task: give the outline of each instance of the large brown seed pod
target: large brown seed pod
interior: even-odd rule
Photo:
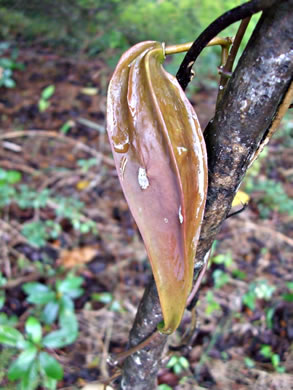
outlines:
[[[151,264],[161,304],[164,321],[162,332],[171,333],[177,328],[181,320],[192,284],[194,259],[205,205],[207,188],[207,159],[205,145],[197,116],[175,77],[165,71],[162,66],[164,59],[164,46],[158,42],[149,41],[136,44],[122,56],[115,70],[109,86],[107,108],[107,128],[116,166],[123,191],[131,211],[143,238]]]

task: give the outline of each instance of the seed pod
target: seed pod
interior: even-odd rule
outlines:
[[[107,129],[121,185],[128,204],[142,236],[151,264],[163,313],[164,325],[161,331],[165,333],[171,333],[179,326],[185,307],[187,298],[192,286],[194,258],[205,204],[207,187],[207,159],[205,145],[197,116],[175,77],[163,70],[164,50],[163,45],[157,42],[148,41],[137,44],[126,52],[119,61],[109,86],[107,108]]]

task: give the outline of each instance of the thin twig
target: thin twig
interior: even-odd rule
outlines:
[[[5,139],[10,139],[22,137],[50,137],[67,142],[84,151],[92,155],[113,167],[115,166],[114,162],[111,158],[106,156],[85,144],[81,142],[68,137],[58,133],[54,131],[47,131],[35,129],[34,130],[10,131],[5,134],[0,135],[0,140]],[[2,133],[5,130],[1,129]]]
[[[23,276],[16,279],[12,279],[7,281],[3,286],[0,286],[0,290],[3,289],[1,290],[11,289],[16,287],[19,285],[24,283],[33,281],[38,280],[38,278],[42,275],[38,272],[36,272],[28,275]]]
[[[243,19],[241,22],[235,37],[227,60],[221,70],[221,75],[219,84],[217,100],[217,104],[221,99],[223,95],[225,86],[226,86],[228,79],[227,74],[231,73],[232,71],[234,62],[238,51],[242,40],[245,33],[248,25],[251,19],[251,15],[250,17]]]

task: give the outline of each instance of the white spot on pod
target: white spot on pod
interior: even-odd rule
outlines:
[[[177,149],[177,150],[180,156],[183,152],[187,152],[188,149],[182,146],[178,146]]]
[[[138,181],[139,185],[143,191],[149,187],[149,181],[147,176],[146,171],[144,168],[140,167],[138,171]]]
[[[182,212],[181,205],[180,205],[178,213],[180,223],[182,224],[183,222],[183,217]]]
[[[167,223],[168,223],[168,218],[164,218],[164,222]]]

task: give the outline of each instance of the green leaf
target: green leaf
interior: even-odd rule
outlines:
[[[57,387],[57,380],[50,378],[45,375],[44,374],[43,380],[43,384],[45,388],[46,389],[51,390],[55,390]]]
[[[289,302],[293,302],[293,293],[286,293],[288,294],[283,294],[282,297],[284,301]]]
[[[189,367],[189,361],[183,356],[181,356],[178,361],[178,362],[184,369],[188,369]]]
[[[55,91],[55,87],[54,85],[50,85],[48,86],[44,89],[43,90],[41,94],[42,99],[47,100],[50,98],[51,98]]]
[[[49,234],[46,228],[46,226],[44,222],[40,221],[35,221],[31,222],[24,223],[21,229],[21,233],[26,237],[30,244],[37,247],[41,247],[45,246],[47,241],[49,237]],[[34,203],[36,202],[30,202],[30,206]]]
[[[40,99],[38,103],[38,107],[40,112],[43,112],[47,110],[50,105],[50,102],[46,100],[42,99]]]
[[[284,373],[286,370],[284,366],[278,366],[274,368],[276,369],[275,370],[280,373]]]
[[[40,322],[34,317],[29,317],[26,322],[25,327],[26,331],[34,343],[38,343],[41,341],[42,335],[42,328]]]
[[[91,296],[92,299],[99,302],[104,303],[104,304],[111,303],[113,299],[113,295],[109,292],[103,292],[101,293],[93,293]]]
[[[67,121],[61,126],[60,131],[61,133],[65,134],[75,125],[74,121],[70,120]]]
[[[31,346],[22,352],[17,359],[13,362],[9,368],[8,373],[8,378],[13,381],[17,379],[20,379],[29,369],[32,363],[35,358],[37,353],[37,349],[35,346],[31,345]]]
[[[0,311],[3,307],[5,302],[6,297],[5,296],[5,291],[0,291]]]
[[[266,312],[266,319],[267,327],[270,329],[274,328],[273,327],[273,319],[275,311],[275,308],[269,308]]]
[[[255,306],[256,296],[254,292],[250,292],[250,291],[243,295],[243,302],[247,307],[253,311],[255,308]]]
[[[172,390],[172,389],[169,385],[165,384],[162,384],[158,386],[158,389],[161,390]]]
[[[82,285],[83,281],[84,281],[82,277],[69,276],[64,280],[59,282],[57,286],[57,290],[63,294],[68,294],[70,297],[72,293],[75,296],[72,296],[73,298],[77,297],[81,295],[83,291],[79,287]],[[80,293],[81,290],[81,294],[77,295],[75,294]]]
[[[58,348],[62,348],[73,343],[76,340],[77,336],[77,332],[73,333],[69,333],[67,329],[61,329],[52,332],[46,335],[43,339],[43,345],[48,348],[54,348],[52,349]]]
[[[275,368],[278,366],[279,366],[280,362],[280,356],[277,354],[273,354],[271,357],[271,359],[272,363]]]
[[[20,181],[22,177],[21,173],[19,171],[13,170],[9,170],[8,172],[7,170],[7,174],[6,178],[8,183],[10,184],[14,184]]]
[[[72,299],[67,295],[62,295],[60,301],[60,316],[62,316],[63,311],[66,310],[69,312],[74,312],[74,304]]]
[[[12,88],[16,86],[16,85],[15,81],[12,78],[8,77],[10,78],[5,78],[3,82],[4,86],[8,88]]]
[[[58,313],[59,309],[59,305],[57,302],[53,301],[50,301],[45,307],[42,314],[42,320],[47,324],[51,324],[56,320]]]
[[[13,327],[18,324],[18,320],[17,316],[13,315],[9,317],[8,317],[6,313],[0,313],[0,325],[7,325]]]
[[[37,360],[33,361],[31,365],[27,371],[22,377],[20,384],[20,390],[35,390],[39,383],[39,378],[38,371]]]
[[[287,282],[286,285],[288,289],[293,291],[293,282]]]
[[[26,343],[24,338],[22,334],[17,330],[12,327],[4,325],[0,325],[0,343],[13,347],[20,348],[20,349],[24,348],[24,347]]]
[[[60,380],[63,378],[63,369],[62,367],[57,360],[46,352],[41,352],[39,356],[39,360],[40,364],[41,367],[48,377],[53,379]]]
[[[205,310],[207,314],[210,314],[217,310],[220,310],[221,308],[221,307],[217,301],[215,299],[212,291],[208,291],[206,295],[207,306]]]
[[[229,282],[230,277],[229,276],[227,273],[219,269],[218,269],[214,271],[212,276],[213,276],[214,281],[215,285],[215,288],[220,288],[222,287]]]
[[[26,283],[23,285],[23,289],[25,293],[29,295],[27,299],[28,302],[36,304],[45,304],[51,301],[55,301],[56,293],[49,288],[43,284],[36,282],[29,282],[31,283]]]
[[[181,373],[183,370],[182,366],[178,363],[174,365],[173,370],[176,375],[182,374]]]
[[[61,308],[60,312],[59,321],[61,328],[62,328],[73,334],[77,334],[78,330],[78,324],[75,313],[71,310],[66,308]]]
[[[254,361],[248,357],[245,357],[244,359],[245,365],[249,368],[253,368],[255,365]]]
[[[262,345],[260,350],[260,354],[267,358],[273,357],[272,356],[273,354],[272,349],[270,345]]]
[[[246,279],[247,276],[245,272],[238,269],[236,269],[232,270],[232,272],[233,277],[235,277],[235,278],[243,280]]]
[[[46,335],[43,340],[43,345],[48,348],[60,348],[73,343],[76,339],[78,335],[78,323],[75,314],[73,310],[73,305],[72,301],[69,297],[63,296],[61,299],[61,305],[60,309],[59,322],[61,329],[52,332]]]
[[[230,253],[226,253],[228,254],[220,254],[212,258],[212,262],[218,264],[222,264],[227,268],[228,268],[232,265],[233,261],[232,257]]]
[[[172,356],[167,364],[166,368],[167,367],[168,368],[172,368],[176,363],[177,365],[178,359],[178,357],[174,355],[175,356]]]

